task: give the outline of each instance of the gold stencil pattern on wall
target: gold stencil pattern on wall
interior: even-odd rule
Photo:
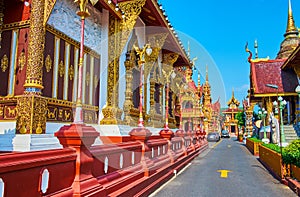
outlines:
[[[7,55],[4,55],[2,59],[1,60],[1,68],[2,72],[6,72],[6,71],[8,67],[8,60]]]
[[[70,65],[69,70],[69,79],[72,80],[73,80],[74,74],[74,69],[73,65]]]
[[[23,69],[26,63],[26,57],[24,52],[21,52],[21,53],[18,58],[18,66],[20,70],[24,70]]]
[[[48,54],[45,60],[45,67],[47,72],[50,72],[52,67],[52,60],[49,54]]]
[[[63,76],[65,72],[65,67],[63,61],[61,60],[58,66],[59,76],[62,77],[63,77]]]
[[[96,88],[99,80],[97,76],[98,75],[94,75],[94,88]]]
[[[86,74],[86,86],[89,86],[90,80],[90,73],[88,71]]]

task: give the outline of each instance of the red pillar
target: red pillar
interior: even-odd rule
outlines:
[[[129,134],[132,140],[138,141],[140,142],[142,146],[141,155],[141,164],[143,168],[145,177],[146,176],[150,176],[151,174],[151,168],[154,164],[153,163],[149,158],[149,156],[148,156],[150,151],[149,148],[146,143],[149,138],[152,134],[149,130],[144,127],[139,127],[130,131]]]
[[[93,158],[89,149],[99,135],[99,134],[93,127],[82,124],[72,124],[61,127],[59,131],[55,133],[55,135],[63,146],[65,148],[74,148],[77,154],[76,165],[76,172],[74,181],[72,185],[74,192],[73,196],[77,197],[82,196],[106,196],[105,190],[98,182],[96,178],[92,175],[91,170],[92,164],[93,162]]]
[[[175,154],[173,150],[171,148],[172,143],[171,142],[172,137],[174,137],[174,135],[173,131],[168,128],[163,128],[165,129],[161,130],[159,134],[160,134],[160,136],[168,141],[168,153],[170,160],[173,165],[174,161],[174,158]]]

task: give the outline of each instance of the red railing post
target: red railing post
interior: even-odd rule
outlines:
[[[184,130],[180,129],[178,129],[175,134],[177,137],[181,137],[182,141],[181,139],[181,148],[184,153],[185,157],[187,154],[187,149],[186,151],[187,147],[185,145],[185,137],[184,139],[185,134]]]
[[[168,150],[167,154],[169,155],[171,163],[172,165],[174,162],[174,154],[175,154],[171,147],[172,143],[171,142],[172,137],[174,137],[174,135],[173,131],[168,128],[165,128],[159,132],[160,136],[168,141]]]
[[[149,138],[152,134],[147,128],[143,127],[139,127],[130,131],[129,134],[132,140],[138,141],[140,142],[142,146],[141,159],[141,164],[143,168],[145,177],[150,175],[150,169],[153,164],[150,160],[149,156],[147,155],[149,152],[149,147],[148,147],[146,142],[147,142]]]
[[[74,192],[73,196],[106,196],[105,190],[98,182],[96,178],[92,176],[91,170],[93,159],[90,150],[91,145],[93,144],[95,140],[99,135],[99,134],[94,128],[90,126],[86,126],[85,124],[72,124],[61,127],[59,131],[55,133],[55,135],[63,146],[64,148],[66,147],[75,148],[77,156],[76,163],[76,168],[75,177],[74,181],[72,185]]]

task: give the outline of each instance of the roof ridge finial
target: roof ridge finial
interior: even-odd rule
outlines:
[[[255,54],[255,58],[258,59],[258,43],[256,38],[254,42]]]
[[[234,88],[232,88],[232,98],[234,98]]]
[[[288,18],[286,31],[285,36],[290,33],[293,32],[298,32],[296,27],[295,26],[294,20],[292,12],[291,0],[289,0],[288,9]]]
[[[200,71],[198,69],[198,87],[199,89],[201,85],[200,82]]]

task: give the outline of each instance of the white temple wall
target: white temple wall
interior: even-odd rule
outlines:
[[[101,20],[102,27],[101,31],[102,36],[101,47],[101,58],[100,63],[101,61],[100,72],[100,77],[99,75],[100,83],[100,87],[99,106],[99,124],[102,119],[103,119],[102,110],[105,106],[107,98],[107,78],[108,58],[108,37],[109,31],[108,33],[109,25],[109,13],[107,10],[103,10],[102,17],[102,22]]]

